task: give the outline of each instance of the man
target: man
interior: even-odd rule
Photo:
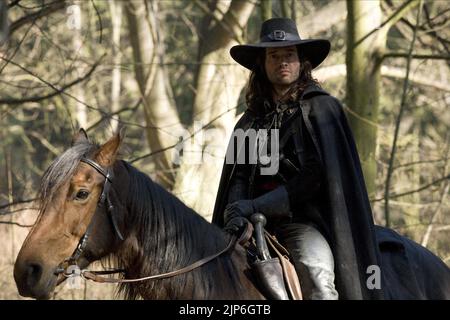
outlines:
[[[312,39],[302,40],[293,21],[285,18],[276,18],[265,21],[262,26],[259,43],[251,45],[239,45],[231,48],[230,53],[234,60],[251,71],[246,98],[248,108],[236,125],[235,130],[279,130],[279,170],[273,175],[262,174],[265,163],[259,159],[255,163],[225,162],[213,216],[213,222],[231,232],[241,229],[249,216],[256,212],[263,213],[268,221],[267,229],[276,235],[291,253],[294,265],[302,282],[311,288],[309,299],[378,299],[383,297],[381,290],[367,288],[367,267],[379,264],[379,252],[376,246],[372,214],[353,137],[340,104],[336,99],[320,88],[319,84],[311,77],[311,70],[318,66],[329,54],[330,44],[327,40]],[[252,150],[252,145],[247,149],[244,142],[237,153]],[[235,148],[233,138],[228,148]]]

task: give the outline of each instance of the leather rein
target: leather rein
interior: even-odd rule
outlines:
[[[55,275],[63,274],[67,278],[80,275],[83,279],[87,279],[101,283],[127,283],[138,282],[148,280],[152,280],[163,279],[189,272],[211,261],[232,248],[236,242],[243,244],[251,237],[253,229],[250,223],[247,224],[247,228],[236,241],[236,236],[232,235],[226,247],[220,251],[197,261],[187,266],[177,270],[161,274],[133,279],[123,279],[101,276],[103,275],[120,273],[125,274],[125,270],[120,270],[92,271],[85,269],[75,273],[79,269],[77,261],[85,249],[92,229],[92,217],[84,235],[80,240],[72,256],[64,260],[65,261],[56,268]],[[102,192],[97,203],[98,207],[105,207],[106,211],[110,218],[115,232],[120,240],[124,240],[117,223],[115,213],[115,209],[109,197],[109,191],[112,183],[113,175],[113,171],[109,168],[105,169],[93,160],[83,157],[80,161],[89,165],[105,177]]]

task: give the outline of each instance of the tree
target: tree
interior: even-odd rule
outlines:
[[[156,170],[166,173],[158,176],[161,183],[183,199],[185,203],[207,216],[211,214],[215,196],[212,186],[217,185],[220,174],[221,163],[220,157],[225,154],[225,144],[215,145],[215,141],[224,142],[230,133],[230,124],[235,120],[235,112],[226,112],[235,109],[241,90],[245,83],[245,72],[233,63],[228,53],[230,47],[242,40],[245,25],[255,5],[248,1],[212,2],[209,8],[199,1],[195,3],[205,14],[201,34],[202,39],[199,51],[199,67],[196,75],[195,94],[192,111],[192,123],[185,129],[181,123],[171,92],[163,62],[164,54],[162,40],[163,29],[157,23],[158,5],[154,2],[147,6],[142,2],[131,2],[127,4],[126,11],[135,61],[136,78],[143,98],[146,112],[148,142],[152,151],[167,150],[159,153],[156,159]],[[189,135],[201,133],[193,130],[203,129],[207,124],[209,133],[214,132],[214,137],[210,136],[197,144],[198,139],[191,140]],[[182,163],[175,161],[173,148],[178,142],[178,138],[184,139]],[[173,169],[179,165],[176,176]]]
[[[0,3],[0,47],[2,46],[4,42],[6,42],[7,39],[9,35],[9,23],[7,13],[7,5],[5,0],[1,0]]]

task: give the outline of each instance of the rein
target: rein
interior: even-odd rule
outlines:
[[[126,273],[122,270],[92,271],[85,269],[79,272],[69,267],[74,266],[78,267],[77,261],[86,247],[92,227],[92,219],[84,235],[80,240],[78,245],[71,257],[65,260],[55,271],[56,275],[62,274],[67,278],[80,275],[83,279],[87,279],[101,283],[128,283],[169,278],[178,275],[189,272],[211,261],[229,250],[234,246],[236,242],[242,244],[248,241],[251,236],[253,227],[250,223],[247,223],[247,227],[238,239],[233,235],[225,248],[214,254],[206,257],[180,269],[162,274],[133,279],[121,279],[101,276],[107,274]],[[114,207],[111,202],[108,195],[112,183],[113,175],[111,169],[106,170],[94,161],[85,157],[79,160],[89,165],[105,177],[105,181],[103,187],[101,195],[98,202],[98,207],[105,206],[108,213],[111,218],[114,230],[122,242],[124,239],[118,227],[114,212]]]
[[[82,270],[81,275],[83,278],[102,283],[127,283],[138,282],[148,280],[155,280],[168,278],[185,273],[189,272],[211,261],[230,249],[235,243],[237,237],[232,236],[228,244],[224,249],[217,253],[209,256],[197,261],[192,264],[177,270],[157,275],[149,276],[140,278],[132,279],[119,279],[99,276],[102,274],[106,274],[101,271],[96,271]],[[123,273],[123,271],[113,271],[115,272],[105,271],[108,273]]]

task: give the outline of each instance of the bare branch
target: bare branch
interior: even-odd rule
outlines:
[[[388,30],[405,15],[408,11],[412,9],[417,5],[419,4],[419,0],[409,0],[403,4],[389,17],[378,27],[374,29],[357,41],[355,42],[354,46],[356,47],[366,39],[376,32],[385,32]]]
[[[29,203],[37,200],[37,198],[31,198],[33,199],[20,200],[10,203],[9,203],[5,205],[0,205],[0,209],[8,208],[9,207],[20,204]]]
[[[420,0],[409,0],[403,4],[389,17],[386,20],[380,27],[381,28],[389,29],[396,23],[409,11],[419,4]]]
[[[438,43],[440,43],[447,53],[450,53],[450,50],[448,46],[450,43],[450,41],[435,31],[438,31],[434,28],[437,26],[433,24],[432,20],[435,18],[448,11],[449,10],[445,10],[441,12],[435,17],[431,20],[429,14],[427,7],[427,4],[424,4],[424,9],[425,15],[429,29],[425,28],[425,26],[420,26],[418,29],[428,34],[431,38],[432,44],[426,44],[424,45],[436,49],[438,48],[434,44],[434,39],[438,40]],[[414,25],[410,22],[404,17],[402,17],[401,20],[402,23],[412,30],[414,30]],[[401,25],[399,25],[399,30],[401,30]],[[419,41],[423,44],[419,37],[418,41]]]
[[[103,31],[103,26],[101,16],[98,9],[93,0],[91,0],[92,5],[95,11],[99,22],[100,34],[99,39],[99,43],[102,43]]]
[[[83,101],[71,94],[66,92],[59,89],[53,84],[47,81],[41,77],[28,70],[20,65],[14,62],[3,57],[0,57],[2,59],[6,61],[8,61],[12,64],[18,67],[22,70],[36,78],[56,91],[62,94],[63,95],[67,96],[81,104],[92,110],[94,110],[102,114],[108,114],[108,113]],[[105,54],[94,64],[99,64],[106,54]],[[162,130],[161,128],[157,128],[155,129]],[[68,111],[69,113],[70,115],[70,111]]]
[[[194,132],[190,135],[182,140],[178,142],[177,143],[162,149],[156,150],[147,154],[137,157],[128,162],[133,163],[143,159],[166,151],[176,147],[179,143],[183,143],[191,139],[198,133],[208,127],[214,122],[229,112],[234,111],[240,106],[238,104],[238,106],[231,108],[228,109],[214,118],[206,124],[204,125],[198,130]]]
[[[0,216],[4,216],[12,214],[19,212],[30,211],[28,210],[34,211],[38,211],[39,209],[39,207],[19,207],[19,208],[7,211],[0,212]]]
[[[48,4],[46,7],[38,11],[25,16],[20,18],[17,20],[11,23],[10,28],[10,34],[11,34],[18,30],[18,29],[32,21],[34,21],[41,18],[49,15],[66,7],[67,3],[66,2],[62,0],[58,0]]]
[[[422,239],[421,245],[426,247],[428,243],[435,224],[436,224],[438,216],[441,211],[442,205],[444,203],[449,191],[450,185],[450,183],[447,181],[442,190],[439,202],[432,215],[432,217],[424,235]],[[447,134],[446,145],[445,157],[448,158],[450,151],[450,134]],[[449,163],[447,162],[443,170],[444,175],[446,173],[448,169]]]
[[[414,47],[416,39],[417,33],[417,28],[419,24],[420,20],[420,16],[422,12],[422,1],[420,1],[419,7],[417,11],[416,20],[416,26],[414,30],[413,37],[409,49],[406,70],[406,74],[403,85],[403,90],[401,99],[400,108],[396,121],[395,130],[390,154],[388,167],[386,180],[385,185],[385,198],[384,211],[385,215],[386,227],[390,226],[389,196],[390,192],[390,184],[393,172],[393,165],[394,165],[397,148],[397,144],[401,122],[404,111],[406,108],[406,101],[407,91],[409,84],[409,77],[412,58],[412,54]]]
[[[60,154],[60,150],[59,150],[55,147],[44,137],[39,133],[35,131],[30,131],[29,134],[39,140],[42,145],[44,146],[51,152],[55,155],[57,156]]]
[[[11,98],[13,99],[0,99],[0,104],[14,105],[19,104],[30,102],[37,102],[48,99],[61,94],[66,90],[73,86],[90,78],[90,77],[100,63],[100,60],[95,63],[87,73],[83,76],[79,78],[60,88],[57,88],[44,80],[40,78],[32,72],[21,66],[11,60],[2,57],[2,59],[19,67],[31,75],[37,78],[51,87],[54,91],[54,92],[47,94],[43,96],[30,97],[21,99]]]
[[[235,40],[239,43],[243,43],[244,42],[242,38],[242,37],[237,30],[236,31],[235,25],[231,25],[224,19],[219,15],[218,14],[218,9],[211,11],[210,10],[207,5],[205,5],[202,1],[196,0],[194,1],[195,5],[196,5],[207,14],[212,15],[212,16],[221,27],[227,32],[232,35]],[[241,28],[243,27],[239,26],[237,26]]]
[[[21,227],[25,227],[29,228],[34,226],[34,224],[29,225],[25,225],[17,222],[9,221],[0,221],[0,224],[15,225]]]
[[[421,85],[435,88],[439,90],[450,92],[450,86],[445,82],[437,80],[430,79],[430,76],[425,74],[411,74],[409,80],[413,83]],[[393,78],[404,79],[405,75],[405,68],[399,68],[388,66],[381,66],[381,72],[382,76]]]
[[[398,166],[394,166],[394,170],[396,170],[400,168],[405,167],[416,165],[425,164],[429,164],[439,162],[448,161],[450,158],[443,158],[439,159],[428,159],[419,161],[415,161],[407,163],[396,165]]]
[[[438,216],[441,210],[442,206],[443,203],[449,191],[450,184],[447,182],[446,186],[444,187],[442,192],[441,195],[440,201],[433,214],[429,224],[427,227],[426,231],[422,239],[421,245],[425,247],[427,246],[432,232]]]
[[[424,59],[445,60],[450,60],[450,55],[448,54],[435,55],[431,54],[412,54],[411,57],[413,59]],[[410,54],[403,52],[388,52],[381,57],[381,59],[390,58],[408,58]]]
[[[9,58],[11,60],[13,59],[19,50],[21,45],[25,39],[32,28],[32,25],[33,27],[35,21],[33,20],[29,27],[22,37],[21,39],[16,46],[16,47],[14,51]],[[8,62],[6,62],[0,69],[0,74],[1,74],[8,64]],[[2,40],[0,38],[0,45]],[[9,33],[9,29],[7,32]],[[9,37],[9,34],[8,35]]]
[[[435,231],[439,232],[440,231],[445,231],[450,230],[450,225],[445,225],[447,226],[443,226],[435,228]]]
[[[327,80],[339,77],[345,77],[347,72],[345,64],[337,64],[339,65],[334,65],[320,68],[312,72],[316,78],[320,81],[323,82]],[[435,88],[439,90],[450,92],[450,86],[446,82],[430,79],[430,75],[420,74],[414,74],[410,76],[410,82],[421,85]],[[406,69],[383,65],[381,68],[381,75],[384,77],[395,78],[400,79],[404,79],[405,75],[405,70]]]
[[[416,189],[397,194],[389,194],[389,199],[392,199],[397,198],[415,193],[420,192],[429,188],[443,181],[448,180],[450,179],[450,174],[435,180],[423,186]],[[376,202],[385,200],[385,197],[381,198],[373,199],[369,200],[372,202]]]
[[[113,112],[106,115],[102,115],[100,119],[91,124],[87,127],[86,131],[89,131],[98,126],[102,121],[112,119],[118,121],[119,123],[123,123],[125,122],[119,119],[116,119],[113,117],[127,111],[134,111],[138,109],[142,102],[142,98],[139,98],[137,102],[131,107],[125,107]],[[143,127],[147,128],[147,126],[140,126]],[[159,128],[154,128],[157,129]]]

